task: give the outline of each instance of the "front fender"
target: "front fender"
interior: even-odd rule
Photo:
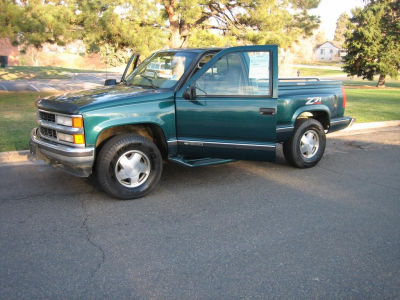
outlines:
[[[167,139],[175,136],[175,118],[174,101],[167,101],[162,105],[156,102],[150,102],[134,105],[106,108],[96,111],[84,113],[84,121],[86,145],[95,145],[98,138],[102,131],[112,127],[128,125],[149,124],[154,124],[161,128],[164,134]]]
[[[164,124],[153,118],[144,118],[142,119],[133,121],[129,119],[121,119],[113,121],[107,121],[96,126],[96,131],[95,141],[94,144],[96,144],[98,139],[101,134],[101,133],[110,128],[129,125],[141,125],[145,124],[148,125],[154,125],[160,128],[163,132],[164,136],[166,136],[163,127]],[[97,131],[99,128],[101,130]]]

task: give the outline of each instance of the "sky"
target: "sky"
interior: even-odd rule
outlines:
[[[351,9],[357,7],[363,6],[363,0],[322,0],[317,8],[310,11],[310,13],[321,16],[321,23],[320,30],[324,31],[328,40],[333,40],[337,20],[342,13],[346,12],[351,16]]]

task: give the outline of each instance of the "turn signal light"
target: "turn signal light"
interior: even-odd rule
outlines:
[[[342,88],[342,96],[343,98],[342,103],[342,107],[345,108],[346,106],[346,100],[347,100],[345,89],[343,85]]]
[[[82,128],[83,126],[83,121],[82,117],[73,117],[72,120],[72,127],[77,128]]]
[[[41,99],[40,95],[39,95],[36,100],[35,103],[36,108],[40,107],[39,106],[39,102]]]
[[[85,139],[83,134],[74,134],[74,144],[85,144]]]

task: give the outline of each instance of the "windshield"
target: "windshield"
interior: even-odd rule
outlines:
[[[180,52],[159,52],[144,61],[132,74],[127,77],[126,82],[127,85],[138,86],[153,88],[173,88],[182,76],[187,70],[197,55],[195,52],[182,51]]]

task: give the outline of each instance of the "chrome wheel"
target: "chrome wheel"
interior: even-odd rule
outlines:
[[[317,152],[319,148],[319,140],[318,133],[314,130],[307,130],[303,135],[300,140],[300,150],[301,154],[304,158],[309,159],[313,157]]]
[[[283,150],[286,160],[292,165],[299,168],[307,168],[315,166],[321,159],[324,153],[326,142],[326,138],[323,126],[318,120],[312,119],[299,119],[296,123],[294,134],[283,144]]]
[[[115,174],[118,182],[124,186],[131,188],[137,187],[141,185],[146,181],[149,176],[151,168],[150,161],[148,157],[142,152],[137,150],[132,150],[126,152],[120,156],[115,166]]]

